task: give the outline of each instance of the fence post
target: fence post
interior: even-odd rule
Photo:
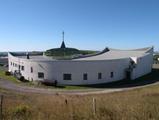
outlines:
[[[96,100],[97,99],[93,98],[93,104],[92,102],[93,108],[93,113],[95,116],[96,112]]]
[[[2,115],[3,111],[3,95],[1,95],[0,108],[0,120],[4,119],[3,118],[3,113]]]
[[[65,100],[65,104],[67,105],[68,104],[68,100],[66,98]]]

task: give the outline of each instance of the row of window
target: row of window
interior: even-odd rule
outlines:
[[[72,80],[72,74],[63,74],[63,80]],[[88,75],[89,74],[85,73],[83,75],[83,80],[88,80]],[[44,78],[44,73],[40,72],[38,74],[38,78]],[[102,79],[102,73],[98,73],[98,79]],[[112,71],[110,74],[111,79],[112,78],[114,77],[114,73]]]
[[[18,69],[24,71],[24,66],[19,65],[15,63],[12,63],[11,61],[11,66],[16,67],[20,68]],[[33,73],[33,67],[31,67],[30,70],[31,73]]]
[[[72,74],[63,74],[63,80],[72,80]],[[88,75],[89,74],[85,73],[83,75],[83,80],[88,80]],[[98,73],[98,79],[102,79],[102,73]],[[114,72],[111,72],[110,75],[111,78],[115,77],[114,76]]]
[[[11,66],[16,67],[20,68],[18,69],[24,71],[24,66],[19,65],[15,63],[12,63],[11,61]]]
[[[63,74],[63,80],[72,80],[72,74],[65,74],[67,73]],[[24,66],[18,65],[14,63],[11,62],[11,66],[18,67],[20,68],[18,69],[24,71]],[[44,77],[44,73],[40,72],[38,72],[38,78],[43,79]],[[83,80],[88,80],[88,75],[89,74],[85,73],[83,75]],[[98,73],[98,79],[102,79],[102,73]],[[110,77],[113,78],[114,77],[114,73],[112,72],[110,72]],[[31,73],[33,73],[33,67],[31,67],[30,70]]]

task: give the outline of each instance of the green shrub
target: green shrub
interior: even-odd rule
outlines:
[[[8,71],[5,71],[5,75],[9,76],[10,75],[12,74]]]

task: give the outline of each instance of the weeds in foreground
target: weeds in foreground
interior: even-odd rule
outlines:
[[[96,95],[82,96],[57,95],[49,95],[39,94],[41,95],[33,94],[22,94],[18,93],[6,94],[4,97],[3,114],[4,120],[65,120],[120,120],[128,120],[126,119],[133,120],[146,120],[150,119],[157,120],[159,119],[159,85],[155,85],[157,86],[153,86],[136,90],[107,94]],[[94,115],[93,108],[93,103],[92,101],[94,97],[96,100],[96,112]]]

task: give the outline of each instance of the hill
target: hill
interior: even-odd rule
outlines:
[[[97,51],[85,50],[80,50],[73,48],[56,48],[48,50],[45,52],[46,57],[47,56],[50,56],[57,59],[70,59],[74,57],[83,56],[84,55],[93,54],[97,53]]]

